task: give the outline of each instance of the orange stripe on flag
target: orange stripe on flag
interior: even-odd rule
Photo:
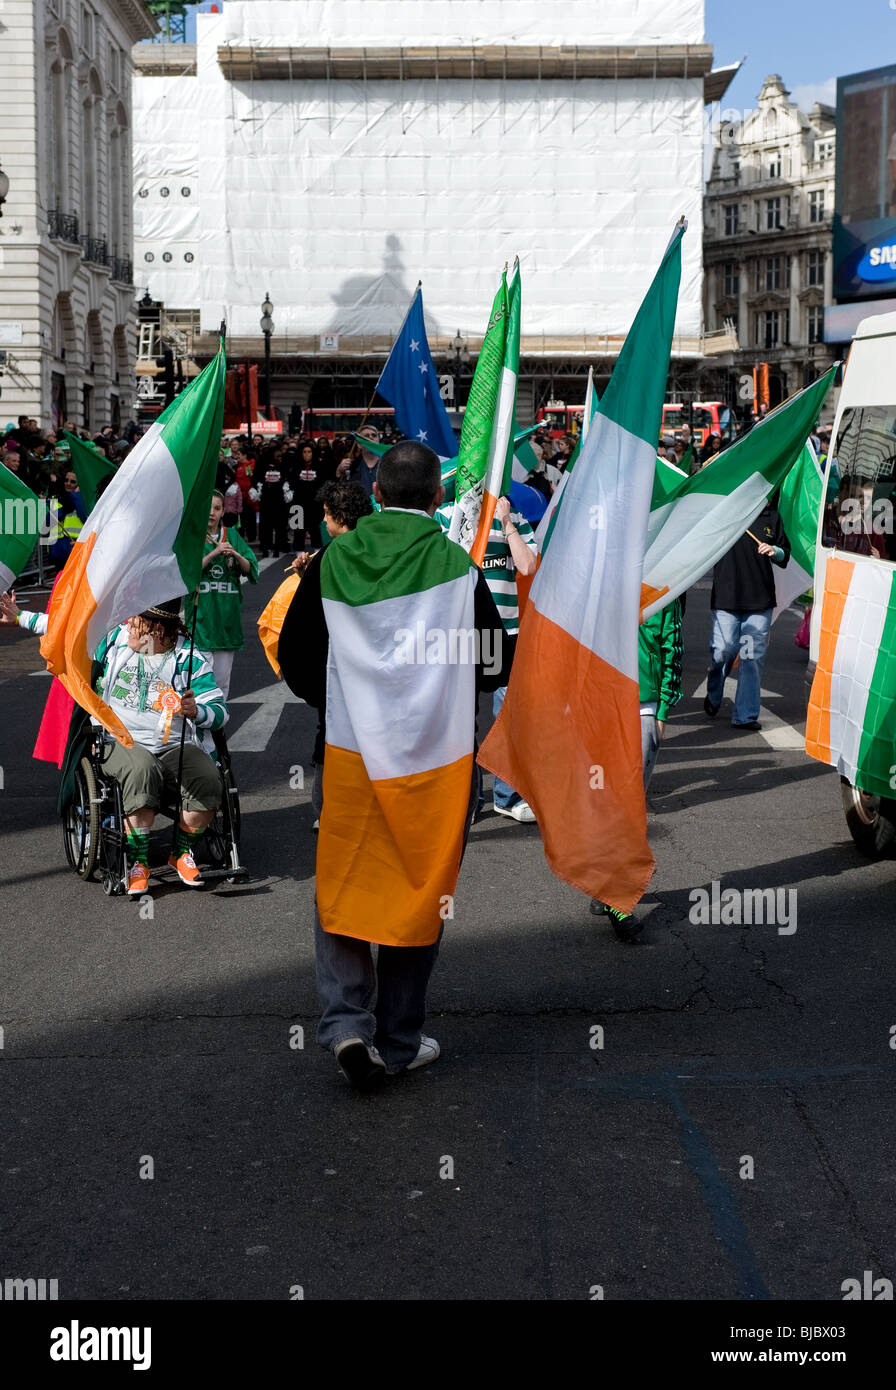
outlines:
[[[40,649],[50,671],[57,676],[74,700],[126,747],[132,747],[133,739],[109,707],[100,699],[91,686],[92,657],[87,647],[87,629],[97,606],[86,575],[86,568],[97,539],[95,531],[87,540],[75,544],[54,590],[47,632],[41,640]]]
[[[833,666],[845,605],[854,571],[854,563],[834,554],[827,561],[821,619],[819,655],[808,706],[805,745],[807,754],[825,763],[831,764],[830,708]]]
[[[646,584],[642,583],[641,590],[640,609],[639,622],[644,622],[644,609],[668,592],[668,585],[658,589]]]
[[[487,546],[496,506],[498,499],[485,489],[483,497],[477,531],[473,544],[470,551],[471,558],[476,565],[481,567]]]
[[[418,946],[435,944],[444,921],[445,898],[454,894],[460,865],[473,770],[472,752],[451,764],[422,773],[370,782],[361,754],[327,744],[323,778],[323,806],[317,852],[317,903],[322,926],[328,932],[392,946]]]
[[[643,895],[655,866],[647,841],[637,681],[627,677],[544,616],[532,602],[522,628],[504,706],[480,750],[479,762],[509,783],[529,802],[537,816],[549,865],[556,875],[588,894],[622,911],[630,911]]]

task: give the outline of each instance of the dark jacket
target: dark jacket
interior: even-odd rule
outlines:
[[[775,606],[776,597],[773,562],[784,568],[790,558],[790,545],[777,510],[767,505],[748,528],[760,541],[781,548],[784,557],[774,562],[758,553],[757,542],[746,532],[716,565],[713,572],[713,585],[710,602],[711,609],[747,612],[761,612]]]
[[[321,567],[326,551],[322,549],[311,558],[287,612],[279,638],[278,661],[286,684],[298,697],[323,714],[326,706],[326,677],[329,641],[321,593]],[[490,642],[480,641],[480,652],[500,652],[500,661],[488,671],[479,664],[476,674],[476,691],[494,691],[507,683],[513,658],[514,642],[507,634],[483,574],[477,571],[474,595],[474,624],[481,634],[491,628]]]

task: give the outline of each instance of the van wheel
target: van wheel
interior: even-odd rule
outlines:
[[[850,784],[847,778],[841,776],[841,793],[847,824],[853,839],[861,853],[872,859],[881,858],[896,837],[896,803],[890,799],[869,795]]]

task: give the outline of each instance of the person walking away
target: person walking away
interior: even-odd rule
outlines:
[[[712,611],[711,654],[704,708],[707,717],[714,718],[721,708],[725,681],[738,660],[737,686],[731,722],[733,729],[759,730],[761,680],[776,597],[773,564],[783,569],[789,561],[790,547],[778,512],[769,502],[744,534],[714,568],[710,606]]]
[[[258,563],[253,551],[237,531],[222,524],[224,500],[219,492],[213,492],[201,579],[199,584],[195,634],[195,645],[206,653],[212,665],[217,683],[226,700],[229,693],[234,656],[244,645],[242,622],[242,578],[254,584],[258,578]],[[196,595],[190,594],[185,600],[185,627],[192,632]]]
[[[439,1057],[439,1043],[424,1034],[427,989],[457,879],[473,806],[477,690],[506,685],[511,647],[485,580],[463,549],[447,539],[432,515],[445,496],[436,453],[415,441],[401,441],[380,459],[374,492],[383,510],[360,519],[355,531],[339,536],[309,563],[289,611],[306,649],[293,690],[327,715],[327,743],[317,869],[315,936],[318,988],[323,1006],[317,1041],[332,1051],[343,1074],[357,1089],[372,1090],[387,1074],[415,1070]]]

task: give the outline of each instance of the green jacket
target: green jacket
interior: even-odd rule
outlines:
[[[677,599],[639,626],[639,696],[641,703],[657,702],[657,719],[665,722],[671,710],[682,699],[682,624],[680,603]]]

